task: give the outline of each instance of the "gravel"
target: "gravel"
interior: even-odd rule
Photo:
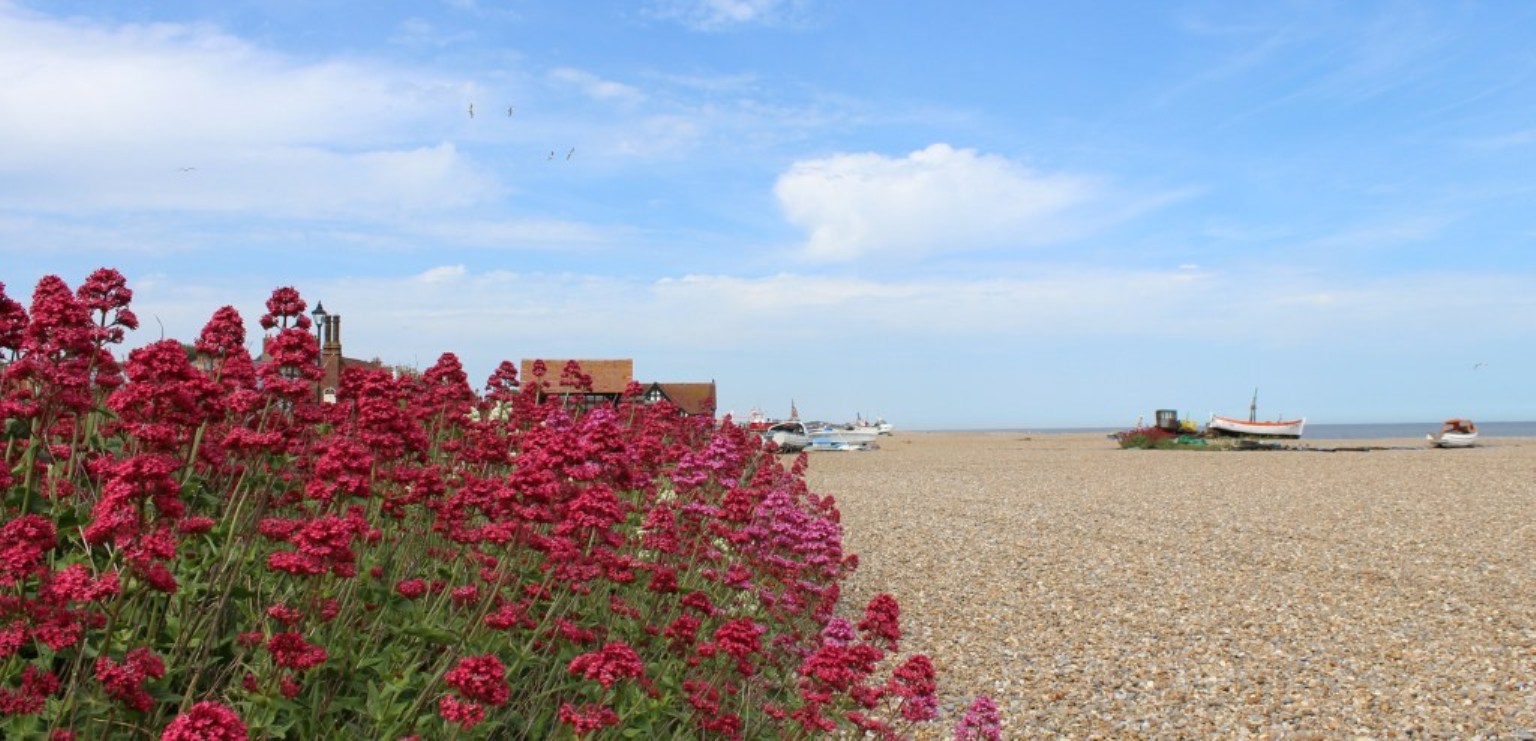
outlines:
[[[1007,738],[1531,738],[1536,723],[1536,439],[1495,439],[1465,450],[1432,450],[1418,440],[1335,441],[1344,446],[1388,448],[1325,452],[1329,441],[1307,441],[1312,450],[1210,451],[1125,451],[1098,435],[897,433],[875,451],[813,453],[807,479],[812,491],[837,497],[849,552],[860,554],[861,570],[844,586],[850,609],[885,591],[902,604],[903,653],[927,653],[939,671],[944,718],[921,737],[943,737],[975,695],[989,695],[1001,710]]]

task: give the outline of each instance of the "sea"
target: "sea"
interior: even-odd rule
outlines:
[[[1371,439],[1420,438],[1441,428],[1441,421],[1430,422],[1349,424],[1343,423],[1309,423],[1305,426],[1303,439]],[[1477,422],[1480,437],[1536,437],[1536,421]],[[1042,434],[1057,433],[1098,433],[1107,434],[1121,430],[1114,428],[1046,428],[1042,429],[990,430],[997,431],[1037,432]]]

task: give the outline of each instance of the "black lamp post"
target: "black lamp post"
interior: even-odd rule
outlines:
[[[323,346],[325,341],[326,333],[325,323],[329,315],[323,308],[323,302],[318,302],[312,312],[318,342]],[[317,362],[323,363],[323,361],[317,358]]]

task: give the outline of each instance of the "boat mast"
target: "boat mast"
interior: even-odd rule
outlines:
[[[1258,390],[1256,386],[1250,405],[1250,413],[1249,422],[1256,422],[1256,402]]]

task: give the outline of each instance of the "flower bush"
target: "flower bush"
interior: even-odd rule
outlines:
[[[451,353],[420,375],[348,367],[331,405],[317,401],[318,349],[297,290],[280,287],[267,303],[260,359],[249,355],[243,319],[232,307],[219,308],[193,344],[164,340],[133,350],[122,364],[111,351],[137,325],[126,280],[103,267],[75,291],[53,275],[39,282],[29,309],[0,291],[0,483],[5,511],[0,531],[0,736],[7,738],[158,738],[170,740],[262,738],[802,738],[837,732],[899,737],[938,716],[936,673],[926,656],[900,656],[899,605],[885,594],[850,615],[839,594],[857,559],[844,551],[834,501],[806,490],[803,455],[786,469],[741,427],[682,416],[670,404],[642,405],[635,385],[617,406],[571,407],[549,394],[542,362],[528,380],[504,362],[478,395]],[[956,738],[998,738],[995,708],[982,697],[955,729]],[[565,368],[561,382],[590,383],[577,366]]]
[[[1135,428],[1115,433],[1113,437],[1122,448],[1166,449],[1176,446],[1179,434],[1154,426]]]

